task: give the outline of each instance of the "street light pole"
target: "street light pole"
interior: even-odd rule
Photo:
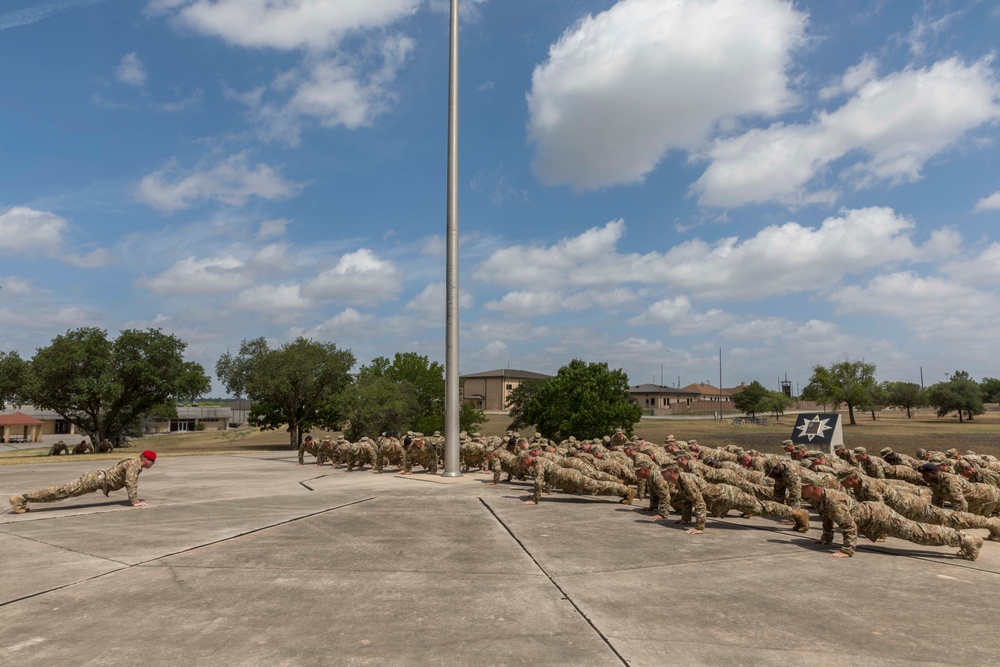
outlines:
[[[458,235],[458,32],[459,0],[451,0],[450,27],[448,155],[446,258],[446,345],[445,432],[444,477],[460,477],[459,440],[460,423],[459,378],[459,292],[458,269],[459,250]]]

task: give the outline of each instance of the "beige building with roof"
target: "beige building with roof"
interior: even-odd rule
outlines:
[[[508,399],[510,392],[527,380],[544,380],[549,379],[553,376],[528,371],[512,369],[499,369],[490,371],[460,376],[462,382],[461,397],[463,402],[471,403],[476,409],[487,411],[506,411],[508,407]]]

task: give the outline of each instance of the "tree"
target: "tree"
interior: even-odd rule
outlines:
[[[927,398],[928,404],[936,408],[938,417],[942,417],[953,411],[958,413],[960,423],[963,422],[963,413],[971,422],[974,415],[985,413],[980,386],[969,375],[966,371],[957,371],[951,377],[949,381],[932,385],[927,391]]]
[[[907,418],[912,418],[913,410],[927,404],[924,390],[918,384],[907,382],[885,382],[883,385],[887,395],[887,401],[886,405],[899,408],[906,410]]]
[[[14,351],[9,353],[0,352],[0,409],[2,409],[9,403],[19,404],[20,398],[23,394],[28,374],[28,363],[21,359],[18,353]]]
[[[1000,403],[1000,379],[988,377],[982,380],[979,384],[984,403]]]
[[[776,391],[770,390],[763,403],[764,409],[775,417],[776,421],[783,414],[785,410],[795,404],[795,400],[786,395],[781,391]]]
[[[291,449],[297,449],[305,431],[315,427],[337,429],[340,425],[341,392],[352,382],[349,373],[356,360],[350,350],[341,350],[333,343],[319,343],[301,337],[276,349],[270,349],[264,337],[242,342],[238,355],[234,356],[228,352],[216,363],[216,374],[231,394],[246,397],[252,402],[248,422],[265,430],[287,427]]]
[[[560,439],[573,435],[580,438],[594,438],[603,436],[619,428],[631,435],[633,425],[641,418],[642,408],[630,402],[628,376],[622,370],[609,370],[606,362],[588,364],[581,360],[576,359],[559,369],[555,377],[533,384],[532,388],[514,396],[515,422],[534,426],[546,437]],[[523,406],[516,403],[530,393]]]
[[[541,379],[526,379],[511,390],[507,398],[508,414],[512,421],[508,428],[515,431],[532,425],[528,415],[528,406],[531,405],[540,388],[547,380]]]
[[[737,393],[733,395],[732,399],[734,407],[739,411],[744,413],[751,417],[755,417],[759,413],[767,410],[767,402],[770,391],[757,381],[753,381]]]
[[[365,435],[376,435],[389,431],[401,432],[407,429],[420,407],[413,386],[408,383],[396,382],[384,376],[366,375],[362,373],[356,381],[345,389],[342,395],[342,415],[347,424],[345,436],[349,441],[356,441]]]
[[[854,409],[867,409],[873,405],[871,388],[876,384],[875,375],[876,365],[861,361],[857,362],[843,361],[832,365],[828,368],[820,365],[814,366],[812,376],[806,388],[803,392],[803,396],[821,403],[831,403],[836,408],[841,402],[848,406],[850,425],[856,425]]]
[[[31,363],[24,396],[39,408],[53,410],[78,427],[96,444],[106,439],[117,442],[127,433],[132,432],[146,415],[153,413],[176,418],[176,398],[199,395],[210,389],[211,383],[200,364],[182,360],[186,343],[157,329],[122,331],[116,340],[109,340],[105,331],[97,328],[80,328],[56,337],[50,346],[38,349]]]

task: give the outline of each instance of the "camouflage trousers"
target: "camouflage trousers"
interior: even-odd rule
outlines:
[[[584,495],[618,495],[624,498],[632,494],[631,489],[626,485],[616,482],[605,481],[592,478],[574,470],[562,468],[558,468],[545,475],[545,485],[560,489],[568,493]],[[541,486],[536,482],[534,500],[539,501],[541,493]]]
[[[763,500],[732,486],[725,484],[711,486],[702,493],[708,510],[715,517],[724,517],[732,510],[736,510],[743,514],[758,516],[770,516],[785,519],[791,519],[793,508],[787,505],[769,500]]]
[[[304,455],[307,451],[310,455],[317,456],[317,448],[314,446],[308,446],[303,442],[298,449],[298,461],[300,464],[304,464]]]
[[[992,516],[1000,510],[1000,489],[987,485],[980,484],[972,491],[966,492],[965,497],[968,503],[968,511],[971,513],[986,516]]]
[[[621,479],[608,472],[603,472],[580,459],[572,457],[567,457],[562,459],[558,462],[561,467],[568,469],[574,470],[588,477],[601,481],[617,483],[621,483]]]
[[[925,546],[945,546],[962,547],[962,536],[953,528],[910,520],[886,505],[875,501],[857,502],[851,513],[857,524],[858,532],[873,540],[885,537],[894,537]]]
[[[934,505],[927,499],[915,497],[910,494],[903,494],[903,498],[897,501],[892,501],[886,496],[886,502],[894,510],[906,518],[913,521],[950,527],[959,530],[978,528],[988,529],[990,533],[990,539],[994,541],[1000,541],[1000,519],[993,517],[987,517],[967,512],[948,510]]]
[[[24,494],[25,499],[31,502],[52,502],[79,496],[98,491],[103,489],[100,471],[89,471],[77,479],[66,484],[49,487],[32,491]]]

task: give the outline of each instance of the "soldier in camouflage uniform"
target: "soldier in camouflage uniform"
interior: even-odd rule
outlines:
[[[113,444],[109,439],[105,439],[97,446],[97,452],[100,453],[112,452],[114,448]]]
[[[903,465],[915,469],[924,462],[904,454],[896,452],[888,447],[886,447],[880,450],[880,455],[885,461],[891,465]]]
[[[843,547],[831,556],[841,558],[854,556],[858,531],[875,541],[885,537],[894,537],[922,545],[960,547],[959,557],[974,561],[978,556],[983,540],[978,537],[949,528],[909,520],[882,503],[867,501],[858,502],[841,492],[811,484],[803,485],[803,496],[816,508],[823,522],[823,533],[817,544],[833,544],[833,525],[837,524],[842,529]]]
[[[348,461],[347,470],[348,472],[352,471],[355,467],[362,468],[369,465],[373,469],[377,467],[378,455],[375,443],[371,438],[365,435],[351,448],[351,456]]]
[[[971,513],[944,509],[933,505],[929,499],[900,491],[898,487],[881,480],[868,477],[857,471],[846,471],[839,476],[841,484],[852,491],[857,500],[882,502],[906,518],[918,522],[941,525],[960,530],[977,528],[990,530],[990,541],[1000,541],[1000,519],[993,517],[985,517]]]
[[[434,447],[427,443],[421,437],[413,440],[410,446],[406,450],[406,455],[404,460],[403,475],[412,475],[412,464],[416,463],[424,467],[430,473],[437,473],[438,465],[438,458],[437,453]]]
[[[487,467],[493,474],[493,479],[489,484],[495,485],[499,483],[500,479],[501,473],[507,473],[506,482],[510,482],[515,475],[522,480],[524,476],[524,472],[519,464],[518,457],[514,454],[504,448],[499,448],[488,453],[486,459]]]
[[[678,467],[672,466],[661,471],[662,478],[675,487],[682,507],[682,518],[675,523],[682,524],[689,523],[694,517],[695,527],[687,530],[688,534],[702,534],[705,529],[707,511],[711,511],[714,517],[724,517],[730,510],[736,510],[743,514],[754,516],[771,516],[793,521],[798,532],[808,532],[808,511],[803,509],[793,509],[786,505],[770,501],[762,501],[747,493],[742,492],[738,488],[724,484],[716,485],[710,483],[695,474],[681,472]]]
[[[976,466],[965,460],[960,460],[955,463],[955,472],[967,480],[974,483],[987,484],[994,487],[1000,488],[1000,473],[996,470],[983,466]]]
[[[926,482],[933,492],[932,503],[941,507],[944,501],[950,502],[956,509],[986,516],[991,516],[995,514],[1000,506],[1000,489],[989,485],[970,482],[959,476],[945,472],[935,463],[925,463],[919,469]]]
[[[311,435],[307,435],[298,447],[298,461],[299,465],[304,465],[304,455],[307,451],[310,455],[317,456],[317,450],[315,446],[313,438]]]
[[[544,488],[558,488],[568,493],[586,495],[618,495],[622,497],[621,504],[631,504],[635,493],[633,489],[617,482],[602,481],[595,479],[575,470],[564,468],[545,459],[528,456],[523,460],[526,467],[534,477],[534,493],[531,500],[524,501],[524,504],[536,504],[540,501]]]
[[[144,506],[148,503],[137,498],[137,480],[141,471],[152,466],[156,458],[155,452],[146,450],[138,456],[123,459],[114,466],[103,471],[89,471],[79,478],[67,484],[45,488],[11,496],[9,502],[14,513],[23,513],[28,511],[27,502],[54,502],[102,490],[107,496],[110,491],[126,488],[132,506]]]
[[[405,452],[399,439],[389,435],[385,435],[378,441],[377,452],[378,456],[374,472],[381,474],[385,465],[393,465],[401,469],[404,462],[405,456]]]
[[[65,453],[70,453],[67,446],[61,439],[57,443],[53,444],[49,451],[49,456],[59,455]]]
[[[94,448],[90,443],[85,440],[81,440],[81,442],[75,446],[72,452],[75,455],[79,454],[92,453],[94,452]]]

